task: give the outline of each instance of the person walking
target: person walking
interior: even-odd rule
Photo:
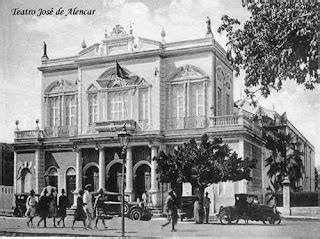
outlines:
[[[88,228],[90,228],[91,230],[92,226],[91,225],[94,218],[94,212],[92,202],[92,196],[90,192],[91,184],[89,184],[85,186],[85,189],[83,199],[85,206],[85,210],[88,220]]]
[[[144,202],[145,206],[148,206],[148,196],[147,191],[144,191],[143,195],[142,193],[142,202]]]
[[[57,209],[57,203],[56,192],[54,188],[53,189],[52,187],[51,192],[49,196],[49,211],[48,218],[53,218],[53,223],[54,227],[56,227],[56,223]]]
[[[38,228],[43,220],[44,224],[44,227],[46,227],[46,218],[48,217],[49,209],[49,197],[47,196],[48,192],[46,188],[45,188],[43,192],[43,194],[40,198],[38,206],[38,210],[40,218],[41,218],[38,223]]]
[[[27,226],[29,227],[30,223],[32,228],[33,226],[33,219],[35,216],[36,210],[36,206],[35,191],[32,189],[30,192],[30,194],[27,199],[26,204],[27,211],[26,212],[26,216],[29,218],[27,222]]]
[[[60,218],[57,222],[58,227],[61,221],[63,222],[63,227],[65,227],[65,223],[64,219],[66,218],[66,210],[69,204],[67,196],[65,194],[65,190],[63,189],[62,188],[61,193],[62,195],[59,196],[58,205],[58,217],[60,217]]]
[[[209,220],[209,214],[211,201],[209,197],[208,196],[208,191],[207,193],[206,191],[205,196],[203,200],[203,203],[205,215],[205,220],[207,224]]]
[[[199,216],[200,209],[199,198],[197,198],[194,203],[194,215],[195,223],[198,224],[200,223],[200,214]]]
[[[176,231],[175,227],[177,223],[178,219],[178,215],[177,210],[178,209],[177,205],[177,201],[175,193],[172,189],[171,191],[170,191],[165,203],[165,211],[167,214],[168,220],[164,225],[163,223],[162,228],[166,226],[171,223],[172,227],[171,232],[175,232]]]
[[[103,224],[105,229],[108,227],[105,224],[105,220],[104,220],[107,215],[105,210],[104,209],[104,193],[103,189],[100,189],[99,192],[99,194],[96,199],[94,204],[94,208],[96,212],[96,216],[95,227],[97,230],[97,226],[100,218]]]
[[[84,226],[84,229],[87,230],[86,221],[86,217],[87,217],[83,207],[84,207],[83,197],[84,193],[84,192],[81,188],[79,191],[79,196],[77,198],[77,206],[75,211],[74,218],[72,226],[72,231],[74,228],[75,221],[82,221]]]

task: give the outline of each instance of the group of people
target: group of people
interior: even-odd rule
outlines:
[[[77,199],[77,205],[72,225],[72,230],[74,227],[74,225],[76,221],[82,221],[84,226],[84,229],[92,229],[92,223],[95,219],[95,228],[97,228],[98,222],[100,219],[103,223],[105,230],[107,227],[105,223],[105,220],[108,216],[104,208],[104,190],[102,189],[99,190],[99,194],[96,198],[94,204],[92,204],[92,196],[90,192],[91,185],[90,184],[85,186],[85,190],[79,190],[79,195]],[[88,223],[86,223],[86,222],[88,218]]]
[[[37,225],[40,226],[40,224],[43,220],[44,227],[46,227],[46,218],[53,218],[54,227],[56,227],[56,218],[60,218],[57,223],[59,225],[62,220],[63,226],[65,228],[65,222],[64,220],[66,216],[66,210],[69,205],[68,199],[63,188],[61,191],[61,196],[60,196],[57,204],[56,196],[56,192],[54,188],[52,188],[50,194],[46,188],[43,191],[38,203],[37,202],[35,196],[35,191],[31,190],[26,202],[26,216],[28,217],[27,226],[29,227],[33,227],[33,219],[36,214],[36,206],[38,209],[38,214],[40,218]]]
[[[164,211],[167,215],[167,219],[168,219],[166,223],[162,224],[162,228],[170,224],[171,222],[171,231],[174,232],[176,231],[176,225],[178,221],[178,203],[177,196],[174,190],[171,190],[166,200],[165,205]],[[203,199],[204,213],[206,223],[208,223],[209,219],[209,214],[210,206],[211,202],[209,197],[208,196],[208,191],[207,193],[206,191],[205,196]],[[198,198],[194,203],[194,215],[195,221],[196,223],[200,223],[200,198]]]
[[[28,217],[27,226],[29,227],[33,227],[33,220],[36,215],[36,207],[38,216],[39,215],[40,219],[37,224],[39,227],[41,222],[43,222],[45,228],[47,225],[47,218],[53,218],[53,226],[55,227],[59,226],[62,221],[62,227],[65,227],[65,219],[67,215],[66,211],[69,206],[69,202],[64,189],[61,190],[61,194],[57,202],[56,192],[54,188],[52,188],[50,194],[45,187],[40,197],[39,202],[36,201],[35,192],[34,190],[31,190],[26,202],[26,209],[27,207],[26,216]],[[103,205],[104,203],[104,193],[103,189],[100,189],[99,194],[96,198],[94,204],[92,202],[92,195],[90,192],[91,184],[85,186],[85,190],[79,189],[79,195],[77,198],[77,204],[72,225],[72,230],[76,221],[82,221],[85,229],[92,229],[92,223],[95,219],[95,228],[97,228],[98,222],[100,219],[106,229],[105,219],[108,217]],[[59,219],[56,224],[56,218],[60,218]]]

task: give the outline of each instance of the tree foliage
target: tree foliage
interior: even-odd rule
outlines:
[[[276,132],[272,135],[266,136],[266,148],[270,150],[271,154],[266,160],[266,165],[270,167],[267,172],[268,177],[271,179],[271,183],[275,192],[283,187],[282,183],[285,177],[288,177],[290,181],[290,185],[293,190],[298,190],[299,188],[298,181],[302,178],[303,172],[303,162],[301,157],[303,153],[298,150],[299,142],[294,142],[294,138],[289,134],[285,134]]]
[[[185,182],[190,182],[194,188],[199,188],[203,192],[204,188],[212,184],[213,183],[224,182],[229,180],[236,181],[244,179],[250,180],[250,171],[256,166],[256,159],[240,159],[236,153],[231,151],[228,145],[223,143],[221,138],[214,138],[211,140],[205,133],[201,138],[200,144],[197,144],[194,138],[180,146],[174,151],[173,155],[162,152],[159,155],[156,159],[158,163],[158,172],[160,176],[160,181],[168,183]]]
[[[314,3],[298,3],[292,3],[260,4],[254,3],[248,5],[248,9],[251,13],[250,19],[244,23],[242,28],[239,21],[226,15],[222,16],[222,23],[218,30],[220,33],[225,32],[228,39],[227,46],[227,57],[234,67],[237,77],[240,73],[240,69],[245,70],[245,78],[246,94],[254,100],[257,95],[268,96],[273,88],[275,90],[280,90],[284,81],[289,79],[304,85],[306,89],[314,89],[316,83],[319,83],[317,74],[319,53],[318,48],[319,28],[318,24],[320,7]]]

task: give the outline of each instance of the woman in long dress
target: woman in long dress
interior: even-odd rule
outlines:
[[[53,189],[52,187],[51,192],[49,196],[49,211],[48,218],[53,218],[53,224],[55,228],[56,226],[56,222],[57,210],[57,206],[56,193],[54,187]]]
[[[87,230],[86,221],[86,219],[87,217],[83,207],[84,207],[83,196],[84,192],[81,188],[79,191],[79,195],[77,199],[77,205],[72,226],[72,229],[74,229],[75,220],[76,221],[82,221],[84,226],[84,229]]]
[[[30,194],[27,199],[26,204],[27,211],[26,212],[26,216],[29,218],[27,222],[27,223],[28,228],[31,222],[31,227],[33,227],[33,219],[35,216],[36,210],[36,206],[35,191],[32,189],[30,192]]]
[[[200,218],[199,213],[200,209],[199,200],[198,198],[194,203],[194,216],[195,222],[196,224],[200,223]]]
[[[46,218],[48,217],[49,211],[49,197],[47,196],[48,192],[47,189],[44,189],[43,194],[40,198],[38,206],[38,212],[41,219],[40,220],[38,223],[38,227],[39,226],[41,221],[44,221],[44,227],[46,227]]]
[[[60,218],[57,223],[59,227],[59,224],[62,220],[63,224],[63,227],[65,227],[65,222],[64,220],[66,216],[66,210],[68,206],[69,203],[68,200],[67,196],[65,195],[65,191],[63,188],[61,191],[62,195],[59,197],[58,204],[58,217],[60,217]]]

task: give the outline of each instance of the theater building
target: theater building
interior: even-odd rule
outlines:
[[[77,55],[54,59],[49,59],[46,53],[46,46],[39,71],[41,72],[41,126],[35,124],[33,130],[20,130],[18,123],[15,133],[15,157],[14,182],[15,192],[28,192],[32,187],[38,194],[45,185],[56,186],[59,190],[64,188],[72,201],[72,193],[89,183],[93,185],[94,191],[104,187],[107,191],[121,192],[122,160],[118,134],[124,124],[132,136],[126,152],[125,171],[125,192],[130,196],[129,200],[137,200],[145,190],[150,193],[153,206],[160,206],[170,186],[161,184],[157,176],[157,163],[153,158],[162,150],[170,153],[178,145],[188,141],[192,137],[200,138],[205,132],[211,136],[221,136],[232,149],[237,151],[240,157],[255,157],[258,161],[257,167],[252,173],[253,181],[247,181],[222,183],[208,188],[212,200],[217,207],[223,202],[232,201],[234,193],[260,191],[265,187],[264,166],[262,162],[265,156],[261,127],[250,119],[242,108],[234,112],[233,93],[233,70],[226,58],[226,51],[217,43],[212,34],[208,34],[203,38],[169,43],[165,43],[165,32],[161,31],[162,41],[157,41],[135,36],[131,28],[128,34],[121,25],[116,25],[111,32],[105,34],[104,38],[101,42],[87,47],[83,41],[82,49]],[[181,186],[182,194],[193,194],[187,183]]]

